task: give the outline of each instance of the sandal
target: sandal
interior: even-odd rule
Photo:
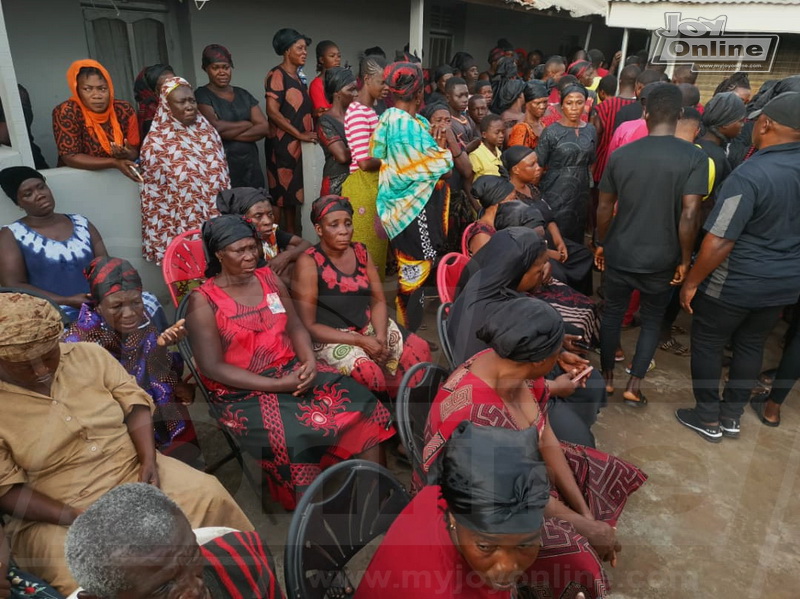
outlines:
[[[764,413],[765,409],[766,399],[759,401],[756,397],[750,400],[750,405],[756,414],[759,420],[765,425],[769,427],[776,428],[780,425],[780,419],[777,421],[772,421],[767,419]]]
[[[637,396],[637,394],[630,391],[626,390],[623,394],[624,401],[627,405],[639,408],[646,406],[648,402],[647,399],[640,389]]]
[[[670,337],[670,339],[664,342],[659,345],[659,349],[670,352],[678,356],[686,356],[690,354],[690,349],[679,342],[673,337]]]

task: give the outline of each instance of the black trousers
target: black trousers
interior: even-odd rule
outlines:
[[[790,325],[785,337],[784,351],[775,376],[770,398],[774,403],[782,404],[794,385],[800,377],[800,304],[795,306]]]
[[[587,379],[586,387],[577,389],[570,397],[564,398],[551,397],[547,410],[548,420],[557,439],[561,441],[595,448],[595,438],[591,430],[601,408],[605,407],[607,400],[604,380],[597,371],[593,371]],[[565,372],[558,367],[545,378],[553,379]]]
[[[718,421],[720,417],[731,418],[740,418],[761,369],[764,345],[767,337],[779,319],[782,307],[749,308],[739,307],[698,292],[692,302],[693,316],[691,334],[691,374],[697,414],[703,422],[711,423]],[[719,391],[724,347],[731,342],[733,354],[729,372],[729,380],[721,397]]]

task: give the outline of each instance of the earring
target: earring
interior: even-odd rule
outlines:
[[[456,529],[455,523],[451,522],[448,527],[450,531],[454,532]]]

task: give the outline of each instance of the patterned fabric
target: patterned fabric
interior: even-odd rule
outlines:
[[[84,303],[78,317],[64,334],[63,340],[68,343],[85,342],[96,343],[108,351],[150,396],[155,404],[155,412],[153,416],[155,442],[158,449],[162,450],[170,446],[177,438],[182,442],[192,442],[196,435],[186,408],[177,402],[175,396],[175,387],[181,380],[184,364],[179,354],[157,344],[158,329],[151,323],[124,337],[109,327],[90,303]]]
[[[166,248],[174,236],[189,230],[200,228],[203,222],[216,215],[215,200],[219,191],[230,188],[230,180],[221,138],[211,124],[199,113],[194,124],[185,126],[172,116],[167,101],[167,95],[178,85],[189,86],[188,82],[178,77],[167,79],[162,89],[159,108],[141,151],[142,174],[144,181],[141,191],[143,254],[146,259],[160,264]]]
[[[539,136],[535,132],[532,126],[528,122],[524,121],[516,124],[511,130],[507,146],[525,146],[531,149],[535,150],[539,140]]]
[[[316,316],[316,322],[337,329],[360,330],[368,326],[371,316],[372,292],[367,270],[369,257],[365,245],[358,243],[350,243],[355,259],[355,267],[352,273],[345,273],[338,269],[319,244],[305,251],[313,259],[317,268],[317,284],[318,294]]]
[[[560,121],[563,116],[560,104],[560,94],[556,88],[551,93],[548,107],[540,122],[544,128]],[[580,120],[585,123],[589,123],[589,116],[595,101],[590,94],[586,99],[583,112],[580,117]]]
[[[349,198],[354,211],[353,218],[353,241],[362,243],[366,246],[381,279],[385,279],[388,248],[388,238],[378,215],[376,203],[379,176],[378,172],[368,172],[357,169],[342,182],[341,195]]]
[[[267,546],[256,532],[240,532],[236,531],[213,539],[200,547],[200,551],[205,562],[203,577],[212,597],[228,597],[234,599],[283,599],[284,595],[278,583],[274,560]]]
[[[13,564],[13,559],[8,569],[7,579],[10,584],[10,599],[63,599],[62,595],[44,581],[25,572],[21,571]]]
[[[592,298],[576,291],[565,283],[556,279],[552,279],[549,283],[541,287],[529,295],[547,302],[559,313],[567,326],[567,332],[580,334],[585,342],[592,347],[599,347],[599,335],[600,319],[597,305]]]
[[[265,152],[267,156],[267,169],[269,190],[277,206],[282,207],[292,207],[304,202],[302,155],[301,142],[269,120],[269,132],[265,142]],[[278,102],[281,114],[300,132],[309,132],[314,130],[312,114],[313,107],[305,84],[285,71],[282,67],[278,66],[269,72],[265,80],[266,97]]]
[[[84,154],[95,157],[111,157],[110,152],[106,152],[98,140],[88,129],[83,118],[82,107],[71,99],[57,105],[53,112],[53,128],[57,151],[59,156],[58,166],[64,166],[63,156],[67,155]],[[123,101],[115,100],[113,105],[115,114],[130,145],[138,146],[140,138],[138,122],[135,111],[131,105]],[[110,135],[111,131],[110,126],[102,125],[103,129]]]
[[[346,140],[351,152],[351,163],[349,169],[352,174],[358,170],[358,162],[369,157],[370,141],[379,121],[378,116],[373,108],[363,105],[355,99],[348,107],[344,119]]]
[[[455,370],[437,394],[431,409],[425,432],[426,444],[423,453],[423,470],[429,471],[442,448],[460,422],[466,419],[479,425],[509,428],[517,430],[521,428],[494,389],[470,372],[471,364],[483,351]],[[546,518],[543,529],[542,549],[531,570],[539,584],[550,588],[550,594],[541,594],[545,589],[535,590],[543,597],[562,597],[571,588],[584,591],[588,597],[607,597],[609,584],[598,556],[585,538],[578,534],[570,524],[557,518]],[[646,475],[636,467],[620,459],[591,448],[562,443],[562,449],[579,488],[594,518],[614,526],[621,514],[628,497],[646,481]],[[539,407],[538,419],[530,426],[536,426],[541,434],[547,421],[546,404],[550,397],[543,379],[527,382]],[[552,489],[550,493],[558,498],[558,490]]]
[[[496,230],[493,226],[480,220],[476,220],[465,232],[464,237],[464,246],[468,251],[464,253],[469,256],[473,256],[473,252],[469,251],[470,244],[473,238],[480,234],[491,236],[495,234]]]
[[[299,495],[327,467],[365,451],[393,436],[390,413],[368,390],[323,364],[318,364],[315,384],[303,397],[295,397],[290,393],[272,393],[231,388],[200,375],[210,392],[218,420],[236,437],[242,448],[256,458],[264,471],[273,497],[289,510],[294,509]],[[217,286],[213,277],[197,289],[205,296],[214,312],[226,363],[272,378],[282,378],[300,367],[286,330],[287,317],[280,299],[275,275],[268,269],[256,269],[255,274],[263,287],[265,299],[256,307],[240,305]]]
[[[603,127],[602,133],[599,138],[597,146],[597,159],[594,165],[593,172],[594,181],[598,183],[601,179],[610,155],[609,149],[609,145],[614,132],[614,122],[618,111],[623,107],[636,101],[636,99],[626,98],[618,96],[613,96],[605,100],[596,106],[595,112]]]
[[[390,239],[394,239],[422,213],[434,193],[434,189],[442,176],[453,168],[453,160],[450,151],[439,147],[429,132],[430,124],[423,116],[415,116],[396,108],[389,108],[381,115],[378,126],[374,132],[370,148],[370,155],[382,160],[379,178],[379,188],[376,202],[381,221]]]
[[[107,256],[95,258],[84,272],[90,287],[90,293],[95,301],[99,302],[109,295],[124,291],[137,291],[141,292],[142,288],[141,278],[136,270],[127,260]]]
[[[340,164],[329,150],[329,146],[334,143],[341,142],[347,145],[344,122],[326,112],[319,119],[317,130],[319,140],[324,152],[325,160],[323,171],[322,189],[319,195],[340,194],[342,184],[349,174],[349,164]]]

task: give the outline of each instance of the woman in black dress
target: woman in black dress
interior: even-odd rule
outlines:
[[[540,186],[544,198],[553,210],[555,220],[564,238],[583,244],[588,214],[591,177],[589,167],[596,159],[597,137],[594,125],[580,121],[588,93],[583,86],[573,84],[564,88],[561,93],[562,118],[544,129],[536,150],[539,164],[547,169]]]
[[[282,63],[268,72],[265,81],[267,115],[269,119],[269,131],[266,144],[268,184],[271,195],[275,200],[276,216],[283,221],[285,230],[296,234],[296,208],[304,202],[302,155],[301,142],[317,143],[318,139],[313,122],[313,105],[306,86],[301,80],[298,71],[306,62],[311,39],[292,29],[280,29],[273,37],[273,47],[276,53],[283,57]]]
[[[232,187],[248,187],[261,188],[265,186],[265,179],[259,163],[259,153],[256,143],[267,136],[268,126],[266,116],[260,108],[257,100],[247,90],[230,85],[233,66],[231,54],[224,46],[213,44],[203,49],[202,66],[209,79],[208,85],[195,89],[195,95],[199,110],[218,131],[222,139],[230,174]]]
[[[347,144],[344,121],[344,116],[349,106],[356,97],[358,92],[355,75],[348,69],[337,67],[333,67],[326,70],[324,77],[323,88],[324,94],[331,107],[320,116],[317,129],[319,139],[324,151],[325,159],[321,191],[321,195],[340,195],[343,183],[350,173],[351,153]]]

